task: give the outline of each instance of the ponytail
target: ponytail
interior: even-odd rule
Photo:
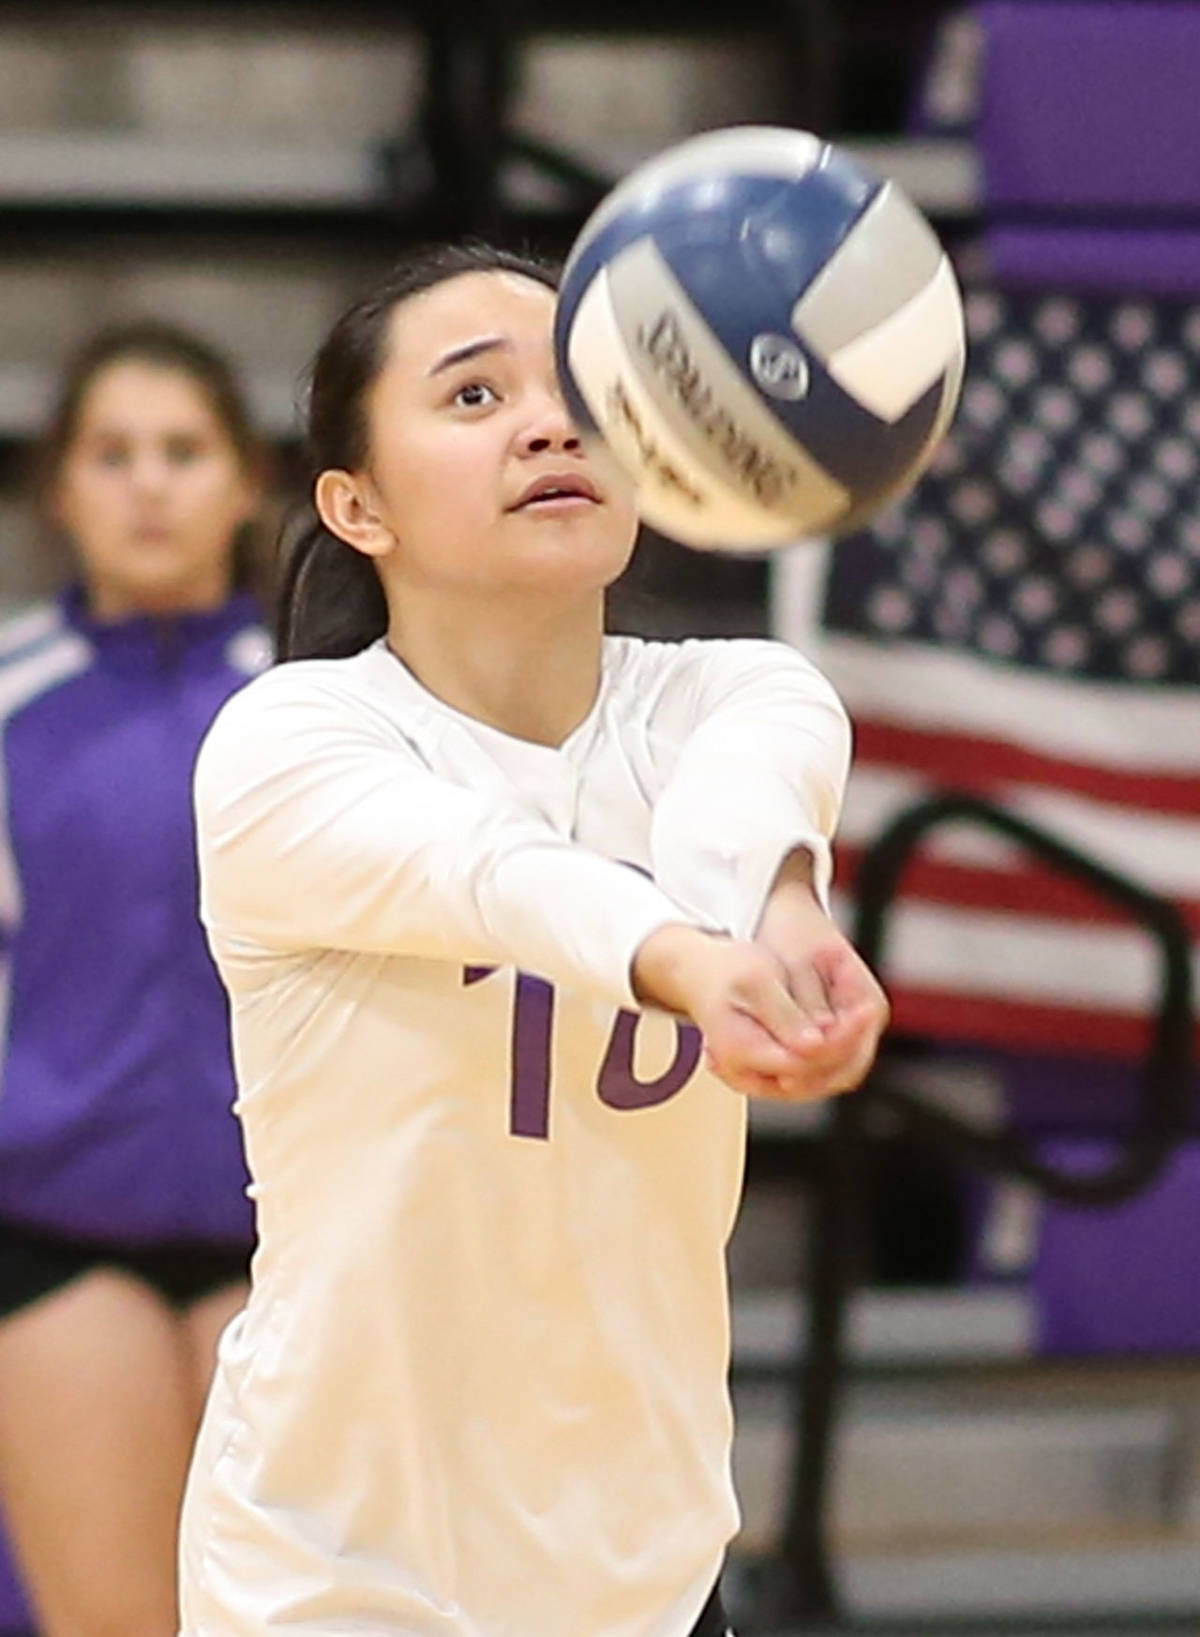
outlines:
[[[286,530],[274,624],[278,661],[312,658],[349,658],[385,634],[388,626],[388,612],[384,592],[372,561],[330,532],[309,506],[299,520]]]

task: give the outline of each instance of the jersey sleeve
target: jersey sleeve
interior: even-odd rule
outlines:
[[[827,904],[832,870],[831,847],[850,762],[850,727],[845,711],[832,686],[812,664],[784,644],[763,639],[683,643],[657,703],[651,736],[663,749],[665,781],[654,807],[651,841],[655,879],[668,895],[697,916],[739,937],[752,937],[774,877],[786,854],[800,846],[811,851],[817,895]]]
[[[639,872],[561,837],[545,820],[514,803],[508,806],[431,771],[398,731],[362,706],[314,688],[299,696],[280,687],[286,667],[239,692],[221,711],[200,752],[195,781],[202,916],[215,943],[289,952],[325,948],[516,966],[567,986],[633,1005],[630,968],[639,945],[656,927],[692,918]]]

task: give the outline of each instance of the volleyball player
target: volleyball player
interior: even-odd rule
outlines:
[[[72,547],[77,581],[65,595],[18,617],[0,632],[3,817],[0,827],[0,915],[7,1013],[0,1078],[0,1497],[42,1637],[170,1637],[177,1624],[176,1541],[183,1484],[220,1330],[244,1299],[253,1226],[233,1097],[226,1002],[198,921],[191,777],[196,749],[220,703],[264,663],[269,645],[254,598],[242,587],[245,538],[259,508],[259,458],[246,412],[226,362],[202,342],[175,329],[141,322],[94,337],[69,365],[44,448],[42,495],[47,524]]]
[[[805,1100],[852,1088],[868,1067],[887,1011],[879,987],[821,907],[848,753],[847,723],[831,688],[797,653],[769,642],[650,643],[602,636],[603,593],[630,557],[636,522],[626,489],[585,455],[558,393],[551,351],[552,280],[539,266],[483,249],[446,248],[415,257],[336,324],[315,363],[309,410],[317,518],[291,549],[279,611],[284,663],[226,705],[203,747],[196,776],[203,914],[231,1000],[239,1092],[260,1231],[249,1308],[227,1331],[184,1506],[182,1630],[190,1637],[369,1632],[381,1637],[676,1637],[725,1631],[715,1586],[738,1517],[730,1477],[729,1337],[724,1252],[741,1188],[746,1094]]]

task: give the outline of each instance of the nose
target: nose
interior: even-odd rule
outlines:
[[[520,454],[531,456],[554,452],[579,453],[582,447],[578,432],[568,413],[561,394],[556,389],[540,394],[518,436],[518,446]]]
[[[157,451],[150,450],[138,452],[131,465],[132,486],[138,491],[151,493],[159,491],[164,487],[167,474],[167,463]]]

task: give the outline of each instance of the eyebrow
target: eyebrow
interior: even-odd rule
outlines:
[[[485,352],[499,348],[511,348],[512,344],[505,336],[494,335],[475,340],[450,350],[441,357],[427,372],[429,377],[435,376],[456,365],[467,361]]]

